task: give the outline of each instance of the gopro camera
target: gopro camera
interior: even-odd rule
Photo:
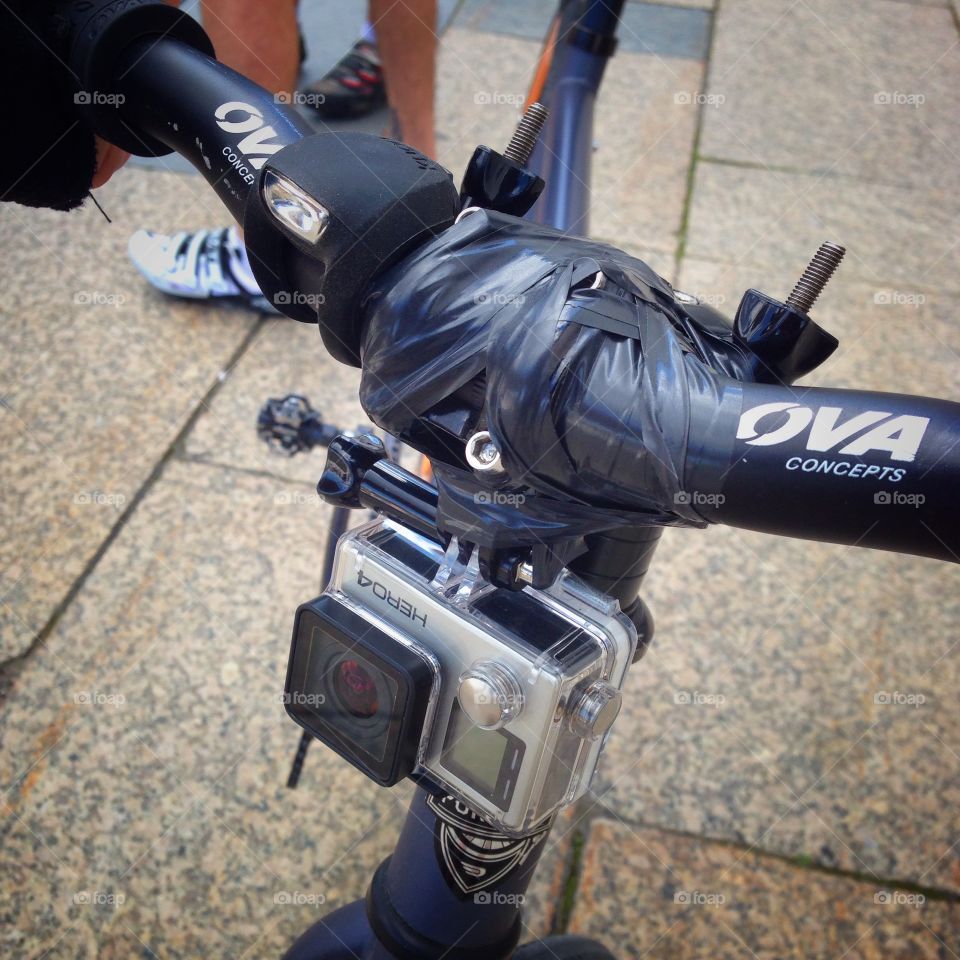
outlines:
[[[564,571],[549,589],[506,590],[482,581],[475,562],[461,562],[455,541],[449,549],[391,520],[379,519],[348,532],[338,544],[331,582],[321,597],[298,608],[286,681],[286,708],[296,722],[380,784],[390,785],[408,776],[422,777],[450,792],[508,835],[522,835],[586,792],[594,773],[606,734],[619,711],[622,685],[637,643],[636,630],[615,602]]]

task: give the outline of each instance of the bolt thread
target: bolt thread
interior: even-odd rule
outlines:
[[[528,162],[547,118],[548,114],[547,108],[538,102],[534,102],[527,109],[520,121],[507,147],[504,152],[504,156],[522,166]]]
[[[845,248],[835,243],[824,241],[806,268],[787,299],[786,303],[804,312],[808,312],[822,291],[844,256]]]

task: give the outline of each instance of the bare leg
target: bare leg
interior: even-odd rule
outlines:
[[[277,93],[290,93],[295,89],[299,66],[299,35],[296,17],[296,0],[202,0],[202,12],[204,26],[213,44],[219,60],[267,89]]]
[[[369,0],[369,18],[376,32],[377,44],[385,74],[388,100],[397,118],[400,136],[404,141],[429,156],[434,156],[436,151],[434,112],[434,93],[437,41],[437,0]]]

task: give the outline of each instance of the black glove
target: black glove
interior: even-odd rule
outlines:
[[[79,205],[87,194],[96,168],[95,136],[75,103],[77,82],[67,65],[67,35],[62,18],[56,15],[65,5],[47,0],[5,0],[0,6],[0,75],[5,93],[3,119],[6,134],[4,148],[0,155],[0,200],[67,211]]]

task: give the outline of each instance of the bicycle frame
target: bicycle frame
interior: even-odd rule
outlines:
[[[545,179],[547,187],[529,215],[537,221],[567,232],[585,236],[589,230],[591,160],[593,149],[594,108],[607,60],[613,52],[617,26],[625,0],[569,0],[562,4],[541,53],[541,65],[547,69],[539,70],[528,100],[541,100],[550,110],[549,118],[531,160],[531,167]]]
[[[418,786],[394,853],[377,869],[366,899],[342,907],[307,930],[285,955],[285,960],[389,960],[393,958],[442,958],[446,960],[493,960],[511,956],[522,931],[520,908],[549,833],[549,824],[530,836],[516,839],[500,835],[452,797],[439,797]],[[625,0],[563,0],[545,41],[530,97],[546,104],[551,114],[530,166],[545,178],[547,187],[530,215],[536,220],[567,232],[585,234],[588,228],[590,163],[593,146],[593,108],[608,57],[614,51],[616,27]],[[332,554],[336,537],[331,536],[327,549]]]

